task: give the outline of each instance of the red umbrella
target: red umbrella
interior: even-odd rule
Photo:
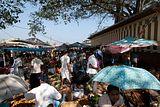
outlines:
[[[143,38],[139,39],[136,39],[132,37],[127,37],[119,41],[116,41],[108,45],[106,45],[106,50],[113,54],[122,53],[126,52],[132,49],[133,48],[142,47],[146,47],[154,45],[156,46],[159,44],[155,41],[153,40],[141,39]]]
[[[106,46],[106,50],[111,53],[114,54],[123,53],[128,51],[132,49],[132,47],[126,46],[127,47],[121,46],[112,45],[110,46]]]

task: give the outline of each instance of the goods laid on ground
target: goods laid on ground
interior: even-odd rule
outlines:
[[[17,101],[13,101],[11,102],[11,106],[9,107],[34,107],[35,103],[35,100],[21,100]]]

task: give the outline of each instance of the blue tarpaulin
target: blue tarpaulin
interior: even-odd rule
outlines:
[[[48,51],[50,49],[48,48],[19,48],[16,47],[12,48],[0,48],[0,50],[6,50],[19,51],[41,51],[39,52],[44,51]]]

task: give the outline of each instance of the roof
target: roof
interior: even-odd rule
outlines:
[[[51,46],[49,44],[44,42],[41,40],[37,38],[30,38],[26,39],[26,41],[32,43],[33,44],[40,45],[44,45]]]
[[[116,28],[123,26],[137,20],[147,16],[156,12],[158,7],[159,8],[160,8],[160,4],[159,3],[157,4],[152,6],[146,9],[142,12],[134,15],[125,20],[121,21],[118,23],[114,24],[114,25],[107,28],[99,32],[93,34],[89,37],[87,38],[89,39],[93,39],[91,38],[97,37],[107,32],[111,31]]]

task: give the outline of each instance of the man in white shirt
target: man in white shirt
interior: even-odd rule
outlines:
[[[70,61],[70,56],[69,58],[68,53],[66,50],[63,55],[60,59],[61,63],[61,86],[63,86],[64,81],[65,77],[69,82],[71,82],[70,77],[71,70]]]
[[[41,65],[43,65],[43,63],[40,59],[35,56],[35,58],[31,61],[31,65],[33,68],[31,72],[30,79],[30,87],[31,89],[36,87],[40,85],[40,81],[41,69]]]
[[[95,75],[100,68],[99,61],[98,60],[102,59],[103,55],[101,51],[97,49],[98,50],[95,50],[93,54],[89,56],[87,64],[87,71],[86,71],[88,74],[92,76],[93,75]]]
[[[53,100],[60,100],[62,96],[54,87],[46,83],[41,83],[41,85],[35,88],[33,88],[33,89],[26,93],[25,93],[24,97],[25,95],[25,99],[30,100],[35,99],[35,107],[49,107],[50,104],[52,107],[54,107],[54,105],[55,101]]]
[[[43,63],[39,58],[35,57],[31,62],[32,67],[33,65],[33,69],[32,73],[41,73],[41,65],[43,65]]]
[[[97,74],[97,73],[100,69],[99,62],[98,61],[100,58],[101,60],[103,56],[102,55],[101,51],[99,50],[95,50],[93,54],[89,56],[87,64],[87,71],[86,71],[89,75],[91,78],[96,74]],[[93,93],[96,93],[97,86],[97,82],[94,82],[93,85]]]

